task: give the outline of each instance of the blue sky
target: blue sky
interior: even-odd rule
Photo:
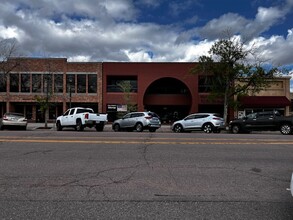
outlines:
[[[292,73],[293,65],[293,58],[292,54],[293,48],[293,0],[173,0],[49,0],[2,0],[0,11],[0,39],[6,39],[13,38],[17,40],[21,54],[25,56],[42,57],[66,57],[70,61],[117,61],[140,62],[194,62],[202,55],[207,55],[209,49],[216,40],[227,36],[227,30],[232,37],[244,39],[246,48],[254,48],[257,53],[258,58],[273,66],[286,66]]]

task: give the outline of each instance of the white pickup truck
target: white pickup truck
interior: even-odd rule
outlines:
[[[56,120],[56,125],[57,131],[61,131],[64,127],[72,127],[76,129],[77,131],[81,131],[86,127],[91,127],[89,128],[95,127],[97,131],[103,131],[104,127],[107,122],[107,114],[104,114],[94,113],[93,109],[89,108],[77,107],[73,108],[71,108],[66,111],[63,115],[59,116]]]

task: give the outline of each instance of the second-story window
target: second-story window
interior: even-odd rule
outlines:
[[[89,74],[88,77],[88,93],[97,93],[97,75],[95,74]]]
[[[46,93],[48,92],[49,93],[53,92],[52,91],[52,74],[43,74],[43,92]]]
[[[107,79],[107,92],[125,92],[125,90],[129,90],[129,92],[133,92],[136,93],[137,91],[137,77],[135,76],[108,76]]]
[[[10,92],[19,92],[19,74],[10,74]]]
[[[199,76],[198,85],[198,92],[202,93],[206,93],[211,92],[213,84],[213,76]]]
[[[57,93],[63,93],[63,74],[55,74],[54,77],[54,92]]]
[[[86,93],[86,75],[84,74],[78,74],[77,77],[77,92],[80,93]]]
[[[2,73],[1,75],[0,73],[0,92],[6,92],[6,75]]]
[[[41,91],[41,74],[32,74],[32,92],[35,93],[40,93]]]
[[[75,74],[67,74],[66,77],[66,92],[69,93],[75,93]]]
[[[21,74],[21,92],[25,93],[29,93],[30,91],[30,74]]]

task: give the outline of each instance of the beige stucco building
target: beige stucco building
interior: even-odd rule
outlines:
[[[258,93],[250,96],[242,97],[240,100],[240,105],[238,109],[234,112],[234,116],[237,117],[248,114],[254,112],[258,111],[278,110],[281,114],[285,115],[289,115],[291,112],[291,107],[290,86],[290,82],[291,76],[282,76],[284,77],[279,77],[274,80],[270,83],[270,86],[264,89]]]

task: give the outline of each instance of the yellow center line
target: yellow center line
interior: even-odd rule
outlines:
[[[164,138],[152,137],[153,138],[145,137],[113,137],[102,136],[97,137],[78,137],[78,140],[74,140],[73,137],[62,137],[62,140],[77,141],[86,141],[89,139],[99,139],[99,141],[104,138],[106,142],[110,139],[115,141],[115,139],[120,139],[116,141],[122,141],[122,143],[124,139],[127,139],[128,141],[132,140],[141,142],[142,141],[151,139],[152,140],[172,140],[177,141],[181,140],[195,142],[201,141],[205,142],[210,141],[214,141],[218,142],[225,141],[231,142],[230,141],[236,142],[241,141],[243,141],[251,143],[258,142],[264,143],[262,142],[268,143],[272,142],[285,143],[289,143],[293,142],[293,138],[292,140],[272,139],[257,139],[237,138],[233,139],[229,138],[195,138],[197,137],[191,138],[186,138],[182,137],[178,138],[171,138],[173,137],[168,138]],[[23,138],[25,137],[5,136],[1,136],[0,139],[1,140],[42,140],[45,138],[43,137],[30,137],[30,136]],[[47,140],[57,140],[59,139],[55,139],[52,138]]]
[[[282,141],[284,142],[276,141],[267,141],[251,142],[229,141],[211,141],[213,142],[207,141],[176,141],[178,142],[171,141],[173,142],[167,141],[127,141],[99,140],[69,140],[47,139],[6,139],[0,138],[0,142],[4,142],[19,143],[21,142],[26,143],[68,143],[89,144],[140,144],[144,144],[151,145],[155,144],[162,145],[219,145],[223,144],[228,145],[260,145],[264,144],[271,145],[281,145],[279,144],[293,145],[293,141]]]

